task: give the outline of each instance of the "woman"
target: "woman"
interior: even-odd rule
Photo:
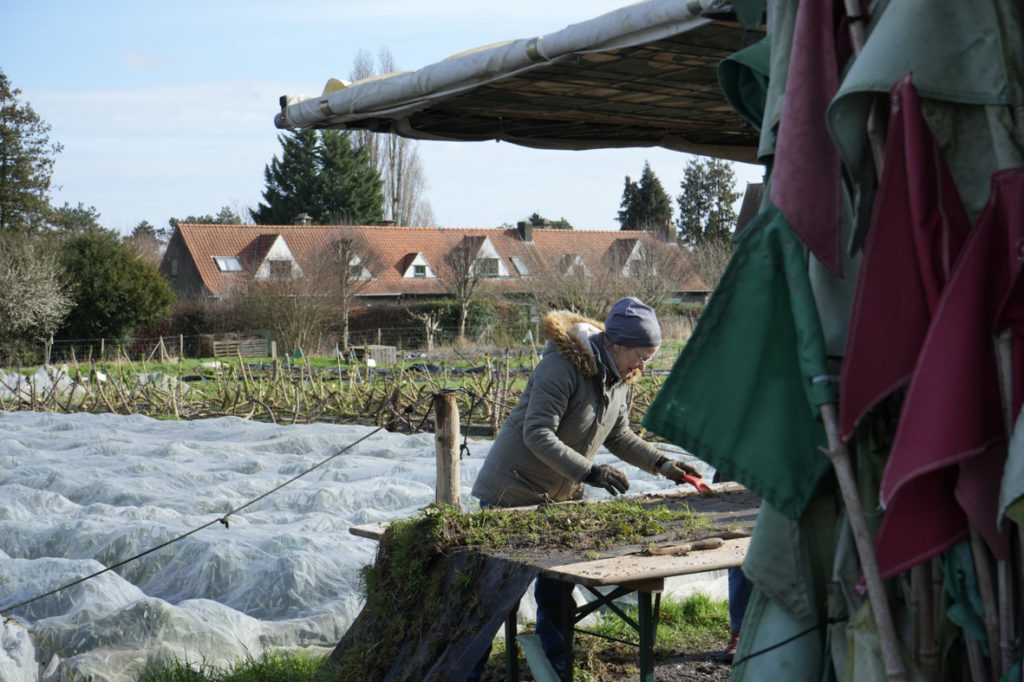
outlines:
[[[617,301],[603,324],[568,311],[553,311],[544,318],[544,329],[548,339],[540,362],[531,374],[520,400],[504,423],[471,490],[484,506],[521,506],[583,498],[584,483],[605,489],[613,495],[627,491],[630,482],[622,471],[610,465],[595,465],[593,459],[602,444],[617,457],[646,471],[677,479],[686,474],[700,475],[690,466],[670,459],[635,434],[628,424],[627,385],[638,377],[661,345],[661,330],[654,311],[634,296]],[[537,628],[546,654],[557,672],[564,677],[563,646],[560,625],[552,620],[558,616],[557,604],[573,586],[568,583],[539,577],[536,584]]]

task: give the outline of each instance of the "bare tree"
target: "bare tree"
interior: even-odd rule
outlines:
[[[622,278],[617,276],[611,267],[604,263],[595,273],[574,254],[566,254],[555,261],[531,264],[531,275],[528,289],[535,306],[540,310],[557,309],[566,309],[597,319],[603,319],[622,289]]]
[[[414,313],[409,310],[409,315],[423,324],[427,351],[429,352],[433,350],[434,339],[436,334],[441,329],[441,319],[442,311],[436,311],[421,313]]]
[[[354,131],[355,142],[367,150],[371,166],[377,170],[384,181],[385,206],[385,218],[391,220],[396,225],[408,225],[427,226],[433,224],[432,208],[422,195],[427,185],[415,141],[392,133],[376,133],[368,131]],[[368,52],[361,50],[357,53],[350,76],[353,81],[377,75],[397,71],[391,51],[385,47],[380,50],[377,62],[379,69],[374,69],[374,60]]]
[[[465,237],[448,251],[441,266],[437,272],[438,279],[448,294],[452,296],[458,309],[458,341],[465,342],[466,323],[471,302],[483,296],[488,288],[486,284],[489,275],[484,269],[478,266],[477,257],[481,241],[472,237]]]
[[[356,296],[372,282],[373,272],[379,264],[371,255],[372,251],[366,244],[362,234],[355,231],[345,231],[331,246],[327,269],[334,300],[338,308],[338,317],[341,323],[341,350],[348,352],[349,346],[350,313],[355,304]]]
[[[712,290],[716,288],[732,255],[733,247],[732,242],[712,241],[691,248],[693,266],[701,280]]]
[[[666,313],[666,303],[682,291],[685,284],[696,273],[685,248],[653,238],[646,238],[638,242],[635,251],[626,257],[611,258],[610,265],[615,277],[619,280],[617,288],[622,295],[631,295],[636,296],[652,307],[660,314]]]
[[[306,353],[316,349],[325,336],[336,312],[334,270],[331,255],[325,252],[320,258],[304,262],[301,267],[293,261],[288,268],[263,272],[257,270],[251,271],[244,285],[239,285],[233,300],[235,314],[242,327],[272,330],[282,352],[292,353],[301,347]]]
[[[372,167],[381,172],[383,166],[383,148],[386,135],[375,133],[368,130],[357,129],[350,132],[353,144],[366,150]],[[356,54],[350,76],[352,82],[371,77],[376,73],[373,55],[366,50],[360,49]]]
[[[321,340],[332,318],[333,311],[329,298],[318,293],[310,280],[297,278],[259,281],[253,280],[237,302],[240,319],[252,328],[272,330],[279,346],[284,352],[292,353],[301,348],[308,352]]]

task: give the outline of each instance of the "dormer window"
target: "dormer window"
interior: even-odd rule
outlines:
[[[214,260],[220,272],[242,272],[242,267],[237,257],[233,256],[213,256]]]
[[[426,265],[420,265],[418,264],[413,266],[413,278],[425,279],[427,275],[426,269]]]
[[[288,260],[268,260],[270,279],[290,279],[292,272],[292,261]]]
[[[476,272],[481,276],[491,278],[499,276],[499,262],[497,258],[478,258],[475,263]]]

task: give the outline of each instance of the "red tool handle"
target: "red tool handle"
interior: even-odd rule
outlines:
[[[683,477],[684,481],[692,485],[700,492],[710,491],[711,489],[700,477],[690,474],[685,474]]]

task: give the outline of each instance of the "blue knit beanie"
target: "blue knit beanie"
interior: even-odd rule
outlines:
[[[635,297],[627,297],[620,300],[613,305],[605,323],[605,334],[612,343],[629,347],[652,347],[661,345],[661,330],[654,310]]]

